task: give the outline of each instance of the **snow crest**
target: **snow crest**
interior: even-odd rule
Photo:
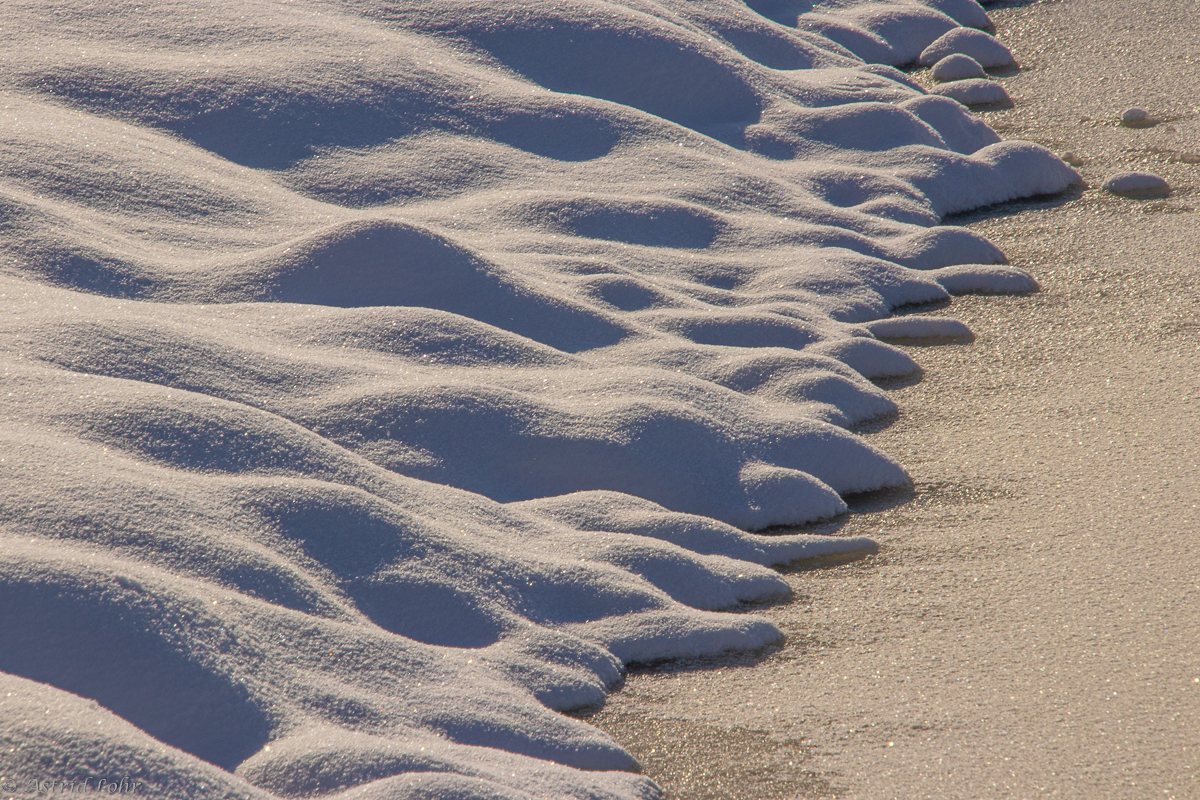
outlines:
[[[1032,291],[1037,285],[977,233],[941,224],[942,215],[1068,187],[1079,176],[1043,147],[1000,139],[957,101],[927,94],[895,67],[959,52],[996,64],[1008,50],[979,31],[989,21],[975,0],[478,3],[458,0],[96,5],[61,0],[11,8],[0,51],[0,297],[6,413],[0,423],[0,737],[0,772],[17,783],[136,782],[138,793],[180,797],[653,798],[660,792],[615,740],[558,710],[600,705],[628,663],[768,647],[783,635],[768,619],[736,610],[789,593],[773,566],[875,548],[868,538],[749,532],[844,514],[846,495],[907,484],[904,468],[848,429],[895,409],[872,379],[911,373],[916,363],[883,339],[970,339],[962,323],[932,316],[886,319],[896,307],[944,300],[950,292]]]

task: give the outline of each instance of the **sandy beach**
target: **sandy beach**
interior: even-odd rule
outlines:
[[[969,323],[974,343],[909,349],[925,371],[919,383],[888,388],[900,408],[896,422],[869,434],[869,440],[907,465],[915,481],[914,495],[866,501],[837,531],[870,534],[882,543],[880,554],[850,565],[788,575],[797,599],[767,612],[790,636],[785,648],[754,665],[635,674],[593,721],[628,744],[650,774],[678,798],[860,797],[865,798],[1186,798],[1200,795],[1200,509],[1200,196],[1197,19],[1189,4],[1062,1],[991,7],[998,34],[1016,53],[1022,71],[1002,79],[1015,107],[984,114],[995,130],[1079,155],[1087,190],[1045,203],[1013,204],[954,221],[985,234],[1040,282],[1040,293],[1019,298],[957,298],[940,312]],[[1107,174],[1124,169],[1147,169],[1170,179],[1170,198],[1136,201],[1115,198],[1097,189]],[[1143,130],[1116,126],[1120,112],[1138,105],[1163,121]]]

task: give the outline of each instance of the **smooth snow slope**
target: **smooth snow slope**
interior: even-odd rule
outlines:
[[[984,238],[938,222],[947,213],[1067,187],[1079,176],[1043,148],[999,138],[953,99],[929,96],[897,70],[951,30],[988,23],[973,0],[781,2],[223,2],[9,3],[0,35],[0,296],[5,395],[0,512],[0,672],[0,769],[17,782],[128,778],[147,792],[189,797],[654,797],[658,791],[614,740],[554,710],[600,703],[626,663],[765,646],[782,636],[766,619],[719,612],[787,593],[771,565],[873,546],[869,540],[745,533],[843,513],[842,495],[905,484],[904,469],[845,429],[894,408],[868,379],[908,374],[916,365],[867,326],[901,305],[942,300],[948,291],[1032,289]]]

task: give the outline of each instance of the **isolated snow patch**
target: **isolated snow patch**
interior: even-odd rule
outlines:
[[[1102,185],[1103,189],[1114,194],[1129,195],[1157,193],[1165,193],[1169,191],[1169,184],[1163,177],[1147,172],[1130,171],[1114,173],[1106,178]]]
[[[1127,127],[1144,127],[1153,122],[1147,110],[1137,107],[1133,107],[1123,111],[1120,117],[1121,124]]]

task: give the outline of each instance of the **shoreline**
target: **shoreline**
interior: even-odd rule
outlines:
[[[923,380],[888,390],[901,409],[895,421],[866,438],[905,465],[915,481],[915,497],[890,508],[862,509],[829,527],[878,539],[880,554],[832,569],[789,574],[795,600],[764,612],[789,634],[784,648],[753,666],[635,673],[592,721],[628,747],[674,798],[915,797],[1189,797],[1200,793],[1200,657],[1200,623],[1195,614],[1200,555],[1187,547],[1200,523],[1200,444],[1187,432],[1199,430],[1200,235],[1196,225],[1197,167],[1182,156],[1199,145],[1195,85],[1163,65],[1189,61],[1197,23],[1167,2],[1136,12],[1115,3],[1060,2],[991,9],[999,38],[1015,52],[1024,69],[1002,79],[1016,106],[983,116],[1006,139],[1021,138],[1080,155],[1087,188],[1073,196],[1019,202],[947,220],[984,234],[1041,282],[1041,292],[1025,297],[959,297],[932,313],[959,318],[975,332],[974,344],[903,348],[924,368]],[[1136,201],[1107,196],[1097,188],[1106,174],[1135,166],[1167,176],[1174,189],[1166,200]],[[1142,130],[1119,128],[1114,120],[1124,108],[1143,104],[1165,122]],[[1124,53],[1141,41],[1142,60],[1115,60],[1096,44]]]

